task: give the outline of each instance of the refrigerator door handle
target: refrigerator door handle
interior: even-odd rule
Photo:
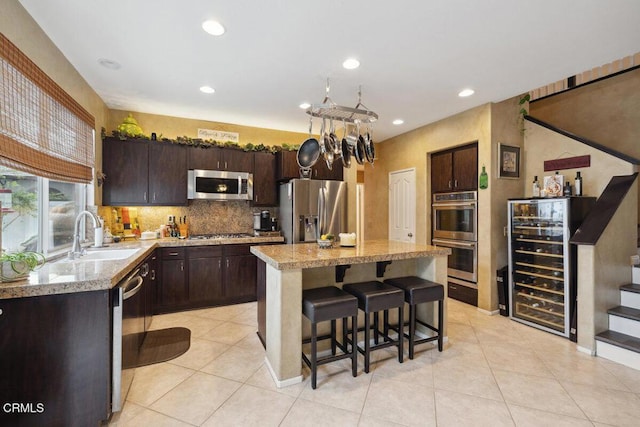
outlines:
[[[325,233],[326,229],[326,191],[324,187],[319,188],[318,203],[318,221],[319,223],[316,232],[318,238]]]

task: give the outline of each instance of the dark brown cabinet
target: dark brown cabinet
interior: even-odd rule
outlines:
[[[181,145],[164,142],[133,139],[129,140],[122,140],[115,138],[106,138],[103,142],[103,171],[106,177],[103,189],[103,204],[132,206],[147,205],[167,205],[174,206],[187,204],[187,148]]]
[[[233,148],[203,147],[190,146],[188,149],[188,169],[219,170],[224,170],[236,172],[253,172],[253,157],[252,153]]]
[[[297,163],[297,151],[281,151],[277,153],[277,181],[287,181],[296,178],[300,178],[300,169]],[[331,164],[333,169],[329,170],[327,165],[322,156],[311,169],[312,169],[310,178],[314,179],[331,180],[343,180],[343,168],[342,161],[339,159]]]
[[[106,176],[103,188],[103,205],[140,205],[148,203],[148,141],[140,140],[124,141],[114,138],[106,138],[103,142],[103,163],[102,168]]]
[[[343,168],[342,161],[340,158],[332,163],[332,169],[329,169],[325,160],[321,157],[312,169],[312,179],[327,180],[343,180]]]
[[[190,307],[211,305],[223,299],[224,295],[222,283],[222,246],[203,246],[201,247],[192,247],[187,249],[188,265],[188,277],[189,305]]]
[[[189,299],[186,264],[186,248],[163,248],[158,251],[160,251],[159,276],[157,286],[157,291],[156,308],[153,313],[168,311],[186,306]]]
[[[0,410],[0,426],[96,426],[110,414],[110,394],[111,314],[110,291],[95,291],[0,300],[0,364],[2,371],[0,378],[0,403],[8,405],[13,402],[29,406],[28,412]]]
[[[477,143],[473,143],[465,146],[441,152],[435,153],[431,155],[431,185],[433,193],[444,192],[477,190],[478,174]]]
[[[250,253],[250,245],[245,244],[237,245],[206,245],[183,248],[160,248],[161,267],[159,269],[160,276],[157,285],[157,295],[154,313],[162,313],[202,307],[256,301],[256,257]]]
[[[149,172],[148,176],[149,188],[149,203],[153,205],[165,205],[174,206],[187,204],[187,154],[186,147],[176,144],[161,142],[150,142],[149,147]]]
[[[230,303],[247,302],[256,300],[256,282],[257,278],[256,269],[256,257],[250,253],[250,245],[229,245],[224,247],[224,300]]]
[[[300,176],[299,166],[297,162],[297,151],[280,151],[276,153],[276,175],[277,181],[287,181],[291,179],[297,178],[301,177]]]
[[[278,200],[276,177],[276,157],[273,153],[259,152],[254,152],[254,169],[253,173],[254,193],[253,206],[277,206]]]

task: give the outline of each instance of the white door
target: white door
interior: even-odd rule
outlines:
[[[415,169],[408,169],[406,170],[391,172],[389,175],[389,240],[392,240],[415,243],[416,203],[416,186]]]

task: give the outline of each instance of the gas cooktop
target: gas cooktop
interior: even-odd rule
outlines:
[[[211,234],[207,234],[193,235],[189,236],[189,239],[194,240],[217,239],[240,238],[245,238],[254,237],[253,235],[245,233],[215,233]]]

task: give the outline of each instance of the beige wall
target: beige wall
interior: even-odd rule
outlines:
[[[107,116],[107,109],[104,103],[59,50],[20,4],[17,0],[2,0],[2,4],[0,16],[0,31],[64,90],[90,113],[94,116],[96,123],[96,164],[101,158],[100,130],[106,124]]]
[[[565,130],[594,141],[636,158],[640,159],[640,145],[637,140],[640,132],[640,69],[636,69],[598,82],[590,84],[544,99],[532,102],[530,106],[530,115]]]
[[[484,165],[490,176],[489,188],[478,192],[479,220],[478,293],[480,309],[490,311],[497,310],[497,289],[495,283],[495,270],[507,263],[506,240],[502,233],[506,223],[506,198],[522,196],[522,180],[497,179],[497,141],[517,146],[523,145],[518,125],[518,97],[495,104],[486,104],[390,139],[376,145],[377,159],[373,167],[365,164],[365,197],[369,202],[365,209],[365,239],[388,238],[388,176],[390,172],[410,168],[416,168],[416,242],[421,243],[430,243],[431,212],[430,189],[430,153],[477,141],[479,169]]]
[[[614,175],[629,175],[637,169],[630,163],[593,148],[580,142],[557,133],[536,124],[527,121],[525,125],[525,179],[526,185],[524,191],[525,197],[531,197],[533,177],[537,175],[541,184],[544,175],[553,175],[554,171],[544,172],[544,161],[569,157],[591,155],[591,167],[584,168],[561,170],[560,173],[573,184],[575,180],[576,172],[579,170],[583,179],[583,195],[598,197]]]
[[[284,143],[289,144],[300,144],[308,138],[308,134],[304,133],[291,132],[210,121],[181,118],[144,113],[118,110],[109,110],[107,124],[105,128],[109,136],[131,112],[145,134],[149,135],[153,132],[164,137],[172,139],[184,136],[196,139],[198,129],[208,129],[239,133],[240,144],[263,144],[267,146],[280,146]],[[305,115],[301,114],[300,121],[306,120]]]

